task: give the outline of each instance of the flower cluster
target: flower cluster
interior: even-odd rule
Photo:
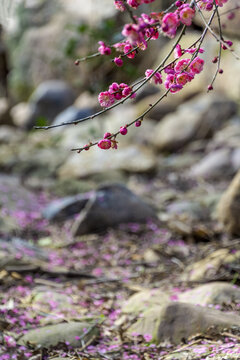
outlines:
[[[100,45],[98,49],[99,53],[102,55],[110,55],[111,53],[111,48],[106,45],[103,41],[99,41],[98,44]]]
[[[117,142],[111,133],[107,132],[104,134],[104,138],[102,139],[98,142],[98,146],[100,149],[107,150],[111,148],[116,149],[117,149]],[[127,130],[126,128],[126,132],[127,134]]]
[[[174,64],[165,68],[164,71],[166,74],[166,78],[164,84],[166,89],[169,89],[171,93],[175,93],[182,89],[185,84],[193,80],[195,75],[200,73],[203,69],[204,64],[204,60],[197,56],[192,61],[188,58],[186,58],[179,60]],[[162,83],[162,76],[160,72],[157,72],[152,76],[155,70],[149,69],[145,72],[146,79],[151,76],[156,85]],[[182,52],[182,48],[178,49]],[[191,50],[190,48],[186,50]]]
[[[133,46],[137,46],[142,50],[146,50],[147,46],[147,38],[152,38],[150,39],[154,40],[158,39],[159,35],[159,33],[156,26],[156,19],[159,24],[160,16],[158,13],[151,13],[150,15],[144,14],[142,14],[139,18],[135,17],[136,23],[132,24],[126,24],[122,30],[122,34],[126,39],[125,43]]]
[[[211,11],[213,9],[214,3],[218,6],[220,7],[224,6],[222,5],[228,1],[229,0],[200,0],[198,4],[198,6],[202,9],[207,11]]]
[[[156,0],[127,0],[127,4],[131,7],[135,9],[142,4],[148,4],[153,2]],[[115,0],[115,5],[118,10],[123,11],[125,10],[124,0]]]
[[[135,23],[126,24],[122,30],[122,34],[125,38],[125,41],[114,45],[117,50],[125,54],[130,58],[134,58],[136,53],[132,48],[137,47],[143,50],[147,50],[147,39],[156,40],[159,36],[158,26],[159,28],[161,24],[161,29],[164,34],[172,39],[176,34],[177,29],[180,24],[183,24],[189,27],[192,23],[192,20],[195,15],[195,9],[188,4],[183,4],[180,0],[175,3],[177,8],[175,12],[169,12],[165,14],[160,12],[153,12],[149,14],[142,13],[140,17],[134,16]],[[134,8],[140,5],[144,1],[129,0],[128,4]],[[119,9],[124,10],[124,3],[121,1],[114,2],[116,3]],[[148,3],[153,1],[145,0],[144,3]]]
[[[136,53],[137,52],[133,50],[133,47],[127,39],[125,42],[116,43],[114,46],[116,50],[124,54],[129,58],[133,59],[135,57]]]
[[[153,81],[155,82],[153,83],[157,84],[155,85],[162,84],[162,76],[160,72],[156,72],[152,77],[150,80],[150,82]],[[148,78],[153,74],[154,70],[152,69],[148,69],[145,71],[145,75],[147,79]]]
[[[123,83],[117,84],[119,83],[113,82],[109,87],[108,91],[101,92],[98,97],[99,102],[101,106],[105,108],[110,106],[114,104],[116,100],[120,100],[130,95],[131,95],[131,99],[135,97],[135,93],[133,93],[132,87],[128,86],[127,84]]]
[[[126,135],[128,131],[128,127],[134,125],[137,127],[141,126],[142,121],[147,114],[169,93],[175,93],[181,90],[185,85],[193,80],[197,74],[202,72],[204,65],[204,61],[199,55],[205,51],[201,47],[207,33],[210,32],[220,44],[219,49],[219,55],[211,61],[218,64],[215,73],[211,82],[208,86],[208,90],[212,90],[217,74],[222,74],[224,70],[220,68],[221,50],[231,50],[232,42],[229,40],[225,40],[221,28],[224,28],[218,20],[219,30],[216,34],[212,28],[214,18],[219,16],[217,7],[221,7],[229,0],[200,0],[192,2],[185,0],[175,0],[167,10],[159,12],[141,13],[143,14],[135,13],[129,8],[136,9],[141,5],[153,3],[155,0],[114,0],[115,6],[120,11],[128,11],[133,22],[125,24],[122,30],[123,40],[110,46],[106,45],[104,41],[99,41],[98,53],[90,55],[75,62],[77,66],[80,61],[100,55],[109,55],[113,52],[112,62],[120,68],[123,64],[124,57],[134,59],[139,50],[146,50],[150,40],[157,40],[161,34],[173,39],[176,36],[178,28],[183,27],[169,52],[155,70],[149,68],[145,72],[145,77],[137,81],[132,87],[124,83],[113,82],[109,87],[107,91],[102,91],[98,96],[98,100],[103,109],[92,116],[88,116],[73,122],[75,124],[95,117],[106,112],[112,108],[123,103],[129,98],[134,98],[139,90],[148,82],[152,82],[156,85],[164,84],[165,92],[152,104],[136,119],[123,126],[115,133],[106,133],[101,141],[91,142],[81,148],[71,149],[80,152],[83,150],[88,150],[95,145],[104,150],[112,148],[117,149],[117,143],[116,139],[118,135]],[[182,37],[186,31],[186,27],[191,26],[197,10],[200,13],[204,24],[204,29],[199,39],[185,49],[181,47],[180,42]],[[202,10],[212,11],[212,15],[205,20]],[[234,19],[234,14],[231,9],[229,12],[228,19]],[[175,59],[166,65],[166,63],[173,53]],[[233,50],[232,53],[238,60],[240,58]],[[44,126],[45,130],[54,126]]]
[[[197,56],[192,61],[188,58],[182,59],[176,62],[175,66],[172,66],[168,67],[164,70],[167,75],[166,74],[166,79],[164,83],[165,87],[170,90],[171,93],[175,93],[181,90],[185,84],[193,80],[196,74],[199,74],[203,69],[204,64],[204,60]]]
[[[181,1],[177,1],[178,5],[176,12],[170,12],[164,15],[162,19],[162,24],[161,28],[164,34],[171,38],[173,38],[176,34],[177,29],[178,27],[181,23],[187,26],[189,26],[192,24],[192,20],[195,15],[195,9],[189,6],[191,5],[187,4],[182,4]]]

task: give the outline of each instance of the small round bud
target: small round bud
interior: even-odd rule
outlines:
[[[141,125],[141,121],[139,120],[138,119],[135,123],[136,128],[137,127],[140,127]]]
[[[90,149],[89,145],[88,144],[84,146],[84,150],[87,151]]]
[[[219,69],[219,74],[222,74],[223,73],[223,69]]]
[[[113,135],[109,132],[106,132],[104,135],[104,139],[111,137]]]
[[[225,42],[221,44],[222,49],[225,50],[229,47],[231,47],[233,44],[233,42],[229,40],[225,41],[223,41]]]
[[[209,3],[206,4],[206,9],[207,11],[211,11],[213,7],[213,4],[209,2]]]
[[[213,86],[212,85],[208,85],[208,91],[209,91],[213,90]]]
[[[119,67],[121,67],[123,64],[123,60],[119,57],[115,57],[114,59],[114,63]]]
[[[120,132],[122,135],[126,135],[128,131],[126,127],[120,127]]]
[[[182,5],[182,1],[178,0],[175,2],[175,6],[178,7],[180,7]]]
[[[214,57],[212,61],[212,63],[217,63],[218,59],[218,57]]]
[[[76,59],[74,64],[77,66],[80,64],[80,60],[77,59],[77,61]]]

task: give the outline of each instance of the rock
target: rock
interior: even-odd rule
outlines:
[[[118,138],[119,144],[119,148],[125,145],[139,144],[151,147],[154,135],[156,123],[152,120],[146,118],[142,123],[141,127],[137,128],[134,126],[129,127],[127,136],[123,136],[120,138]],[[118,107],[114,109],[109,113],[104,116],[104,123],[103,127],[105,132],[109,132],[114,133],[122,126],[126,124],[126,119],[133,119],[138,116],[136,107],[131,104],[126,104],[123,109],[118,108]],[[99,124],[99,120],[97,118],[98,122]],[[102,137],[103,129],[101,135]]]
[[[96,188],[96,184],[94,182],[85,180],[78,180],[74,179],[70,180],[53,179],[51,183],[47,187],[51,193],[55,196],[59,198],[69,196],[76,195],[80,193],[83,193],[91,191]],[[42,180],[38,181],[40,180],[34,177],[33,181],[36,180],[37,189],[38,187],[42,188],[41,183]],[[34,189],[34,181],[32,184]]]
[[[93,193],[90,197],[88,202],[73,227],[73,235],[81,235],[93,232],[100,231],[119,226],[120,224],[133,223],[145,223],[150,219],[157,220],[156,214],[151,207],[124,186],[120,184],[113,184],[100,187],[97,192]]]
[[[185,303],[171,302],[162,306],[156,306],[145,311],[140,319],[133,325],[132,325],[128,331],[129,334],[136,332],[143,335],[147,334],[152,335],[153,340],[156,344],[168,341],[174,344],[178,344],[192,336],[199,334],[206,334],[207,330],[212,326],[217,331],[225,329],[229,329],[234,326],[240,326],[240,316],[233,314],[226,313],[213,309],[208,308]]]
[[[234,116],[236,117],[231,118],[227,124],[223,128],[216,132],[211,142],[210,141],[207,147],[207,150],[212,151],[224,147],[235,148],[239,147],[240,131],[240,120],[238,116]]]
[[[131,296],[123,306],[122,308],[122,312],[125,313],[137,315],[143,312],[151,307],[158,305],[162,305],[169,301],[169,295],[165,292],[160,289],[148,289],[139,292]]]
[[[71,217],[76,214],[79,214],[84,208],[89,200],[91,196],[89,192],[85,194],[80,194],[73,196],[66,197],[62,199],[56,200],[49,204],[43,211],[43,216],[47,219],[51,221],[58,221],[65,220],[70,217]]]
[[[48,123],[52,123],[55,117],[61,112],[73,103],[75,98],[73,91],[65,82],[58,80],[50,80],[44,82],[36,89],[31,97],[30,101],[31,105],[31,114],[27,122],[27,128],[30,129],[37,124],[38,120],[42,119]]]
[[[167,206],[167,212],[171,215],[181,215],[181,217],[186,217],[190,218],[194,220],[201,220],[209,216],[206,212],[206,210],[200,203],[192,201],[182,200],[184,201],[177,201]]]
[[[96,112],[92,109],[87,107],[85,108],[79,109],[73,106],[71,106],[69,107],[58,115],[53,122],[53,125],[57,125],[61,124],[65,122],[66,123],[75,121],[79,119],[93,115]]]
[[[82,80],[84,74],[80,67],[74,67],[72,56],[68,56],[67,53],[70,41],[75,42],[76,46],[76,54],[78,53],[80,46],[83,46],[84,36],[80,37],[69,28],[69,24],[79,26],[80,24],[76,22],[76,18],[71,17],[66,13],[58,11],[59,6],[58,1],[51,0],[54,16],[46,17],[44,8],[48,1],[44,0],[42,9],[35,10],[37,17],[45,24],[30,24],[21,29],[17,35],[18,40],[16,44],[16,38],[11,39],[10,45],[12,46],[12,61],[13,59],[12,71],[9,78],[9,82],[11,91],[20,101],[26,101],[35,88],[44,82],[50,79],[58,79],[67,83],[75,85],[79,84],[78,78]],[[59,113],[65,108],[73,104],[74,98],[71,102],[60,108]],[[22,8],[22,16],[25,16],[25,8]],[[53,116],[53,118],[58,114],[56,113]],[[85,48],[81,51],[87,51]]]
[[[77,347],[81,347],[81,341],[77,338],[82,336],[85,343],[91,340],[91,338],[95,338],[99,334],[99,330],[95,326],[88,334],[87,332],[90,328],[92,324],[80,322],[70,322],[47,326],[38,329],[34,329],[29,331],[18,340],[19,345],[27,345],[38,346],[48,348],[58,345],[60,343],[64,343],[68,342],[70,346]],[[84,332],[86,334],[84,337]]]
[[[20,99],[25,101],[35,87],[44,81],[51,79],[58,79],[63,80],[75,87],[78,90],[88,88],[95,89],[95,81],[89,78],[89,73],[92,71],[105,82],[105,71],[99,72],[99,67],[95,65],[100,63],[99,59],[93,62],[94,65],[81,63],[81,66],[75,67],[73,59],[88,54],[90,37],[87,30],[89,25],[101,28],[101,22],[109,16],[113,16],[117,13],[116,9],[110,0],[103,0],[100,5],[90,1],[78,0],[74,1],[54,0],[49,1],[45,0],[30,1],[26,4],[21,1],[21,6],[15,17],[15,31],[9,35],[9,46],[12,53],[12,70],[10,76],[10,87],[12,92]],[[114,23],[108,23],[109,33],[114,27]],[[103,1],[109,6],[102,6]],[[109,69],[111,69],[111,63],[109,63]]]
[[[7,209],[9,211],[21,210],[30,211],[36,211],[39,206],[39,202],[37,196],[33,193],[21,185],[19,178],[12,176],[8,175],[0,174],[0,207]],[[17,207],[16,205],[17,202]]]
[[[240,235],[240,223],[239,219],[240,207],[240,170],[233,179],[228,188],[223,195],[219,202],[217,209],[217,216],[219,220],[223,225],[226,231],[232,234]]]
[[[32,112],[30,104],[22,102],[14,106],[11,110],[11,117],[12,115],[14,125],[21,128],[27,128],[27,124]]]
[[[118,150],[107,150],[109,151],[101,150],[96,147],[90,149],[90,151],[80,154],[72,154],[67,160],[58,170],[58,174],[61,179],[85,178],[100,173],[111,173],[111,171],[117,170],[136,173],[147,173],[152,171],[156,166],[157,160],[155,154],[145,146],[120,146]]]
[[[201,156],[199,155],[201,154],[191,153],[192,152],[186,153],[187,152],[180,154],[171,154],[167,156],[164,156],[159,163],[159,172],[161,173],[164,169],[172,171],[182,171],[183,168],[187,169],[200,160]]]
[[[71,297],[63,293],[58,292],[55,290],[51,290],[45,287],[38,287],[40,288],[35,288],[31,295],[33,305],[35,305],[43,311],[52,313],[55,310],[64,312],[66,310],[71,306],[73,301]]]
[[[93,120],[84,122],[75,126],[76,125],[65,126],[56,128],[53,132],[58,136],[57,146],[63,149],[61,150],[69,153],[69,150],[77,146],[82,145],[89,143],[89,139],[96,138],[100,139],[103,135],[102,125],[98,118]],[[70,157],[75,156],[72,152]],[[86,153],[84,153],[85,158]],[[61,115],[60,113],[61,118],[63,119]],[[76,111],[75,114],[76,116]],[[79,158],[80,161],[80,157]]]
[[[96,24],[102,21],[102,20],[115,14],[116,10],[111,1],[112,0],[102,0],[101,5],[100,3],[98,4],[92,1],[85,2],[87,1],[83,0],[68,0],[66,3],[65,0],[60,0],[60,2],[65,12],[66,11],[73,15],[71,16],[76,16],[81,19],[83,19],[91,24],[96,26]]]
[[[155,263],[159,262],[160,258],[160,255],[158,254],[157,253],[154,249],[148,248],[150,249],[147,249],[144,253],[143,257],[144,261],[151,264],[151,263]]]
[[[29,272],[38,270],[42,265],[46,267],[48,264],[48,253],[43,250],[37,246],[31,244],[24,239],[16,238],[10,238],[8,239],[0,239],[0,270],[4,269],[9,272],[14,271],[18,271],[18,268],[23,269],[27,269]],[[19,231],[19,226],[15,228],[15,232]],[[1,229],[2,232],[2,226]]]
[[[190,176],[202,178],[207,179],[218,179],[224,176],[231,176],[234,172],[234,168],[231,162],[232,157],[232,153],[231,149],[225,148],[216,150],[208,154],[198,163],[191,168],[190,172]]]
[[[23,132],[11,126],[6,125],[2,125],[0,129],[0,144],[16,144],[24,139],[24,135]]]
[[[187,267],[182,277],[183,280],[192,281],[202,281],[211,280],[216,277],[219,273],[222,265],[225,266],[233,264],[240,261],[240,251],[233,253],[228,249],[222,249],[215,251],[205,258],[192,264]]]
[[[200,96],[181,105],[175,113],[170,114],[163,118],[161,122],[156,127],[155,135],[153,143],[159,150],[174,151],[179,149],[190,142],[194,140],[207,138],[213,135],[215,131],[221,127],[225,121],[229,119],[236,111],[236,105],[235,103],[220,96],[216,97],[217,96],[203,95],[205,96]]]
[[[187,303],[192,303],[192,304],[205,306],[210,304],[215,305],[229,305],[233,303],[240,303],[240,288],[234,285],[223,282],[212,282],[195,288],[180,294],[179,295],[179,301]]]
[[[97,112],[97,110],[99,107],[99,103],[97,97],[93,95],[86,91],[84,91],[78,96],[74,103],[74,105],[77,109],[88,108],[95,109]]]
[[[12,119],[10,113],[10,106],[8,100],[5,98],[0,98],[0,125],[11,125],[13,124]]]
[[[233,150],[232,154],[231,161],[234,171],[236,171],[240,170],[240,148],[237,148]]]

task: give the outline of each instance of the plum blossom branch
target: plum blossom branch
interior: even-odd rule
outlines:
[[[170,89],[168,89],[168,90],[164,92],[164,94],[159,97],[154,103],[149,105],[149,106],[142,114],[132,121],[124,126],[123,128],[126,128],[126,129],[139,121],[143,121],[144,117],[158,104],[161,100],[167,96],[170,91]],[[86,146],[87,148],[87,150],[91,147],[98,145],[99,141],[95,141],[97,142],[91,143],[83,147],[70,149],[72,150],[70,151],[76,151],[80,152],[84,150],[86,150]],[[122,128],[120,128],[120,130],[112,134],[108,134],[110,135],[106,136],[106,139],[116,139],[117,135],[122,134],[121,130]]]
[[[106,45],[103,41],[99,42],[99,52],[78,60],[77,65],[82,60],[100,55],[110,55],[113,47],[120,52],[119,56],[111,60],[118,66],[122,66],[123,62],[122,57],[126,56],[130,58],[134,58],[138,50],[146,50],[148,41],[152,39],[155,40],[159,37],[159,28],[162,35],[172,38],[177,38],[171,48],[158,66],[154,69],[147,69],[144,78],[140,79],[130,86],[123,83],[119,84],[115,82],[110,85],[108,91],[102,91],[98,97],[99,102],[103,109],[90,116],[68,122],[36,128],[45,130],[66,125],[74,125],[97,117],[124,103],[129,99],[135,97],[137,92],[146,84],[151,81],[158,85],[163,83],[162,73],[166,73],[164,84],[166,91],[138,117],[125,125],[120,127],[120,129],[114,133],[105,133],[103,139],[94,142],[90,142],[85,146],[71,149],[80,153],[83,150],[88,150],[92,147],[97,145],[102,149],[117,149],[117,135],[127,135],[128,128],[134,124],[137,127],[141,126],[142,121],[147,114],[162,100],[170,93],[175,93],[179,91],[198,74],[203,70],[204,62],[198,55],[204,51],[201,47],[208,31],[212,34],[219,43],[219,53],[213,62],[217,62],[217,69],[212,81],[207,90],[212,90],[212,86],[218,74],[224,72],[220,69],[221,51],[228,49],[239,59],[239,56],[233,52],[231,48],[232,42],[226,41],[223,37],[220,16],[217,8],[229,0],[193,0],[189,3],[185,0],[184,1],[178,0],[165,11],[160,13],[143,14],[139,17],[133,15],[132,8],[135,9],[140,5],[144,3],[149,3],[156,0],[115,0],[116,7],[121,11],[127,10],[129,13],[133,22],[124,26],[122,33],[125,38],[121,43],[114,44],[110,47]],[[205,26],[201,36],[192,45],[185,49],[181,48],[180,42],[185,33],[187,27],[191,25],[196,12],[197,8]],[[211,26],[216,13],[218,18],[219,36],[213,31]],[[208,22],[202,13],[202,9],[212,12]],[[168,60],[174,52],[174,59],[167,64]],[[191,54],[191,58],[181,58],[185,54]],[[177,7],[174,12],[167,12],[173,7]],[[181,24],[183,25],[177,36],[178,29]]]
[[[109,111],[119,105],[124,103],[126,100],[130,98],[132,94],[128,94],[125,98],[106,108],[98,112],[93,115],[89,116],[69,122],[64,122],[60,124],[45,126],[38,126],[34,128],[37,129],[41,129],[46,130],[63,126],[68,125],[75,125],[81,122],[83,122],[94,118],[103,114],[108,111]],[[135,93],[147,83],[157,72],[163,68],[166,62],[172,54],[177,44],[178,44],[185,32],[186,26],[184,25],[177,39],[174,43],[171,49],[160,64],[153,72],[149,77],[150,78],[145,78],[141,84],[134,90]]]
[[[195,4],[198,10],[204,24],[212,35],[216,40],[216,41],[221,43],[223,49],[228,49],[234,57],[238,60],[240,59],[240,56],[237,54],[231,49],[232,43],[231,41],[226,41],[222,39],[215,33],[207,22],[200,8],[196,2],[195,0]],[[216,12],[215,10],[215,12],[214,15]]]

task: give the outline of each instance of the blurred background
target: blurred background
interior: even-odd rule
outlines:
[[[18,334],[30,329],[63,321],[63,327],[75,318],[84,330],[87,326],[79,321],[90,316],[106,315],[105,331],[95,348],[97,355],[107,343],[111,352],[111,341],[116,335],[113,325],[121,312],[123,300],[144,289],[146,301],[152,300],[152,305],[160,305],[166,297],[180,306],[180,321],[167,317],[163,321],[163,330],[168,320],[170,334],[176,344],[200,331],[199,324],[218,325],[222,318],[217,312],[213,317],[206,304],[219,310],[236,312],[221,323],[239,325],[240,291],[235,285],[239,285],[240,237],[240,75],[240,61],[228,50],[222,51],[221,66],[223,73],[218,75],[211,92],[206,92],[218,66],[211,61],[218,53],[219,45],[210,33],[203,42],[205,70],[180,92],[167,97],[152,110],[144,120],[140,128],[131,127],[126,136],[119,136],[119,150],[104,151],[95,147],[80,154],[71,152],[72,148],[83,146],[91,141],[101,139],[105,131],[114,132],[137,117],[162,95],[162,87],[149,84],[140,90],[136,98],[94,119],[75,126],[60,127],[46,131],[33,129],[35,125],[59,124],[91,115],[99,110],[98,93],[105,90],[114,81],[131,84],[143,76],[146,69],[156,67],[172,47],[173,41],[162,36],[156,41],[150,41],[148,51],[139,53],[134,61],[125,58],[123,68],[116,68],[111,59],[115,56],[93,58],[76,66],[74,60],[96,52],[100,39],[110,44],[120,41],[123,23],[130,22],[129,14],[117,12],[111,0],[0,0],[0,279],[1,289],[0,326],[4,317],[9,323],[11,332]],[[240,54],[240,10],[230,11],[239,5],[239,0],[231,0],[221,8],[221,18],[225,39],[233,41],[233,50]],[[186,48],[201,36],[203,25],[197,16],[181,41],[182,48]],[[189,309],[182,308],[178,301],[179,293],[203,283],[209,283],[206,288],[198,290],[194,299],[187,295],[182,300],[188,303]],[[126,313],[133,315],[143,311],[142,292],[137,301],[134,297]],[[45,347],[49,345],[48,332],[43,329],[44,340],[35,332],[34,342]],[[154,11],[164,10],[169,4],[169,0],[158,0],[149,7]],[[18,351],[19,359],[36,359],[36,353],[22,356],[23,349],[12,346],[11,352]],[[43,359],[62,355],[61,350],[53,348]],[[53,346],[63,341],[60,331],[56,328]],[[155,317],[160,314],[156,311],[150,314],[150,324],[161,323]],[[77,327],[77,336],[68,339],[70,346],[76,346],[76,337],[81,333]],[[148,6],[140,6],[137,14],[150,11]],[[136,351],[123,359],[138,359]],[[169,334],[164,332],[158,340],[169,340]],[[200,303],[198,291],[203,291],[204,302]],[[200,306],[191,309],[192,303],[205,305],[202,311]],[[161,291],[154,297],[151,288],[157,288]],[[182,333],[182,318],[186,324],[186,333]],[[214,346],[220,344],[219,338],[207,338],[214,340]],[[151,346],[138,351],[156,351]],[[203,320],[194,317],[200,310]],[[166,309],[174,317],[178,311]],[[152,326],[148,328],[150,334],[156,333]],[[163,351],[172,351],[168,344]],[[8,354],[9,348],[0,349]],[[141,322],[138,332],[143,332]],[[70,333],[64,327],[63,334]],[[212,26],[217,31],[217,22]],[[122,336],[119,343],[122,350]],[[13,312],[14,304],[18,311]]]

